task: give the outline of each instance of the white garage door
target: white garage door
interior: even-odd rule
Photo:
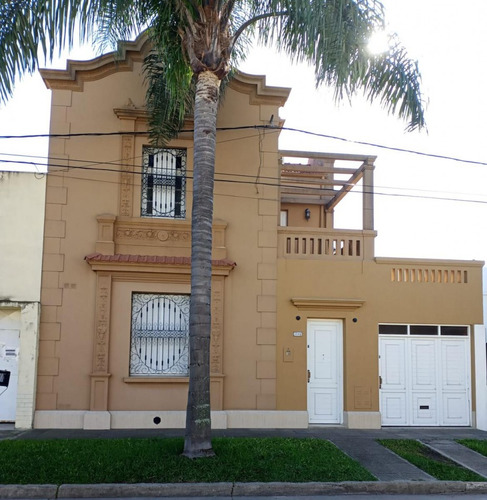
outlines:
[[[436,336],[395,335],[393,336],[379,335],[380,404],[383,426],[470,426],[470,375],[469,336],[458,337]],[[437,331],[441,332],[440,326]]]

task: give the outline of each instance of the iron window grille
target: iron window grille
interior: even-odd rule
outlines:
[[[142,216],[168,218],[185,218],[186,206],[185,200],[186,182],[186,150],[177,148],[167,149],[144,147],[143,151],[141,212]]]
[[[130,358],[130,376],[166,376],[187,376],[189,372],[189,307],[190,299],[189,295],[171,295],[132,293],[132,320]]]

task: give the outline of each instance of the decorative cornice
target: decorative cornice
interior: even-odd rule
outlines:
[[[238,71],[230,81],[229,87],[234,90],[249,95],[250,104],[272,104],[280,106],[284,106],[288,98],[292,88],[284,87],[267,86],[265,75],[252,75]]]
[[[116,72],[131,71],[135,62],[141,62],[150,50],[150,42],[145,31],[134,41],[120,43],[119,51],[108,53],[88,61],[80,61],[68,60],[66,69],[62,70],[52,69],[41,69],[40,73],[47,88],[79,91],[83,90],[84,82],[99,80]],[[265,76],[259,75],[251,75],[241,72],[236,72],[229,84],[230,88],[242,93],[249,94],[250,104],[271,104],[283,106],[287,100],[291,89],[283,87],[266,86]],[[125,118],[138,113],[140,118],[144,117],[142,110],[132,111],[119,108],[117,111],[121,118],[125,113]]]
[[[119,272],[132,270],[136,272],[142,270],[149,273],[156,272],[166,272],[188,274],[190,273],[191,259],[187,257],[161,256],[151,255],[136,255],[124,254],[106,255],[98,253],[94,253],[86,256],[85,261],[91,266],[94,271]],[[229,259],[212,260],[213,275],[228,275],[237,264]]]
[[[132,70],[134,62],[142,61],[149,50],[150,44],[147,35],[144,33],[134,41],[120,42],[119,51],[108,53],[87,61],[67,60],[66,70],[48,69],[41,69],[40,73],[48,89],[62,89],[67,90],[82,91],[84,82],[98,80],[117,72],[128,71]]]
[[[323,298],[303,298],[299,297],[297,298],[292,298],[291,300],[294,306],[301,310],[347,310],[351,311],[362,307],[366,300],[359,299]]]

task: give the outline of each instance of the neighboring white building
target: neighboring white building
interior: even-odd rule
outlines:
[[[0,386],[0,422],[14,422],[17,428],[32,428],[36,388],[36,374],[39,344],[40,292],[46,179],[44,174],[0,171],[0,370],[11,372],[8,387]]]
[[[487,267],[483,268],[483,306],[484,326],[479,328],[475,332],[476,371],[476,387],[477,409],[477,428],[483,430],[487,430],[487,364],[487,304]]]

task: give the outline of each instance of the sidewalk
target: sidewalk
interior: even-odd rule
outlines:
[[[89,498],[100,497],[111,498],[118,497],[211,496],[297,496],[354,493],[379,494],[383,493],[424,494],[459,493],[465,492],[487,493],[487,483],[470,483],[438,481],[377,443],[376,439],[417,439],[438,452],[487,478],[487,458],[457,444],[454,440],[463,438],[487,439],[487,432],[469,428],[385,428],[377,430],[360,430],[335,427],[313,427],[306,429],[238,429],[214,430],[213,437],[311,437],[329,440],[351,457],[359,462],[377,478],[377,482],[324,483],[230,483],[206,484],[157,484],[135,485],[126,484],[108,485],[63,485],[59,487],[50,485],[22,487],[18,486],[0,486],[0,498]],[[0,439],[111,438],[164,436],[168,437],[183,436],[184,429],[133,430],[68,430],[38,429],[21,431],[0,424]]]

